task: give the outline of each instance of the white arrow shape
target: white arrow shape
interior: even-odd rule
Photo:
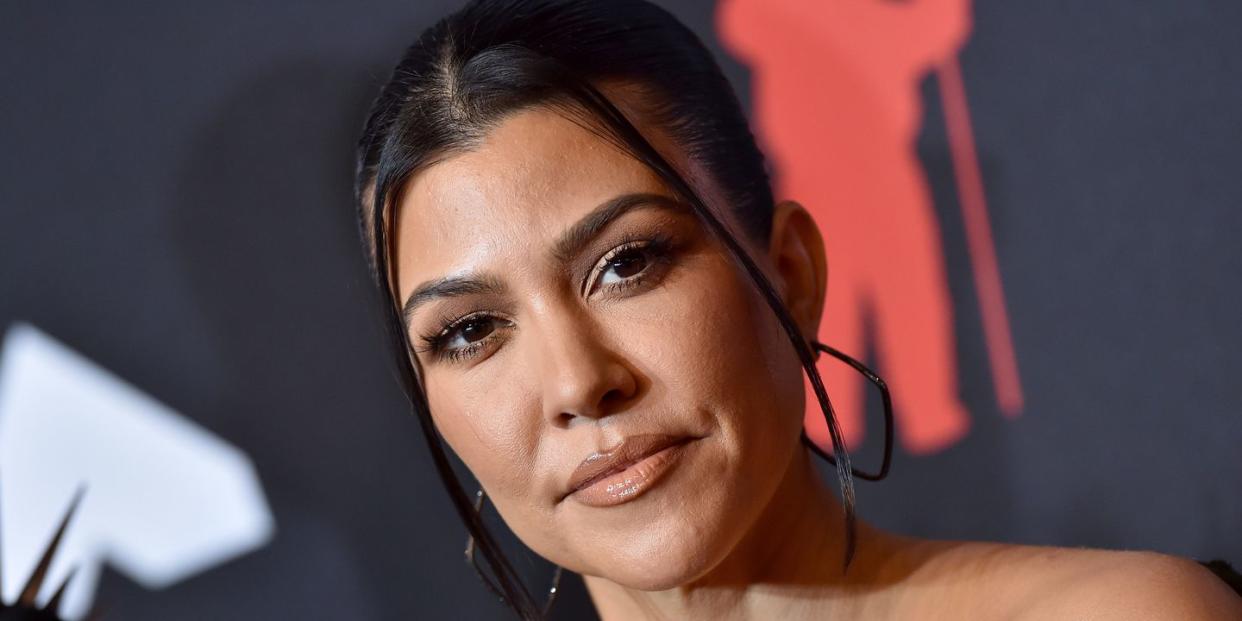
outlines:
[[[6,335],[0,360],[0,595],[11,602],[36,564],[79,487],[86,490],[36,601],[42,606],[73,568],[77,568],[62,601],[61,615],[70,619],[82,618],[92,601],[103,562],[147,588],[161,588],[266,544],[274,532],[274,522],[251,462],[242,452],[28,324],[14,324]]]

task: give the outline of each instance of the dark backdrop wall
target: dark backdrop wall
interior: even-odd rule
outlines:
[[[6,2],[0,10],[0,159],[0,324],[28,320],[247,452],[254,460],[276,519],[276,536],[267,547],[161,591],[146,591],[117,573],[105,573],[96,599],[115,619],[506,618],[461,560],[465,534],[450,510],[361,302],[367,282],[355,238],[350,186],[352,144],[367,104],[406,44],[457,2],[310,2],[294,5],[230,1],[190,5]],[[959,59],[1025,404],[1015,417],[1002,414],[989,358],[937,78],[931,72],[919,82],[915,148],[928,180],[951,300],[953,352],[970,429],[938,447],[900,443],[891,480],[859,489],[861,513],[879,525],[922,536],[1155,550],[1200,558],[1242,559],[1241,371],[1242,95],[1242,4],[1206,0],[978,3]],[[713,2],[666,2],[709,42],[749,106],[753,75],[716,37]],[[581,583],[573,582],[556,609],[560,619],[589,615]],[[548,580],[550,566],[535,559],[526,564],[532,586]],[[875,459],[875,423],[870,423],[862,459]],[[859,353],[876,360],[875,338]]]

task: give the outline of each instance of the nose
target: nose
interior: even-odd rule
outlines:
[[[537,349],[538,367],[542,382],[544,417],[554,425],[565,428],[578,423],[597,420],[620,411],[635,395],[639,386],[638,378],[619,350],[612,346],[600,327],[582,313],[562,314],[546,321],[538,336],[541,346]]]

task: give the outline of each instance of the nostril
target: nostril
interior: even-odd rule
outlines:
[[[611,389],[602,397],[601,402],[603,404],[608,404],[610,403],[624,401],[626,397],[624,392],[620,389]]]
[[[574,419],[581,418],[595,419],[607,416],[620,409],[620,405],[627,401],[627,393],[621,389],[611,389],[602,395],[594,407],[575,411],[561,411],[556,418],[556,423],[562,427],[567,427],[573,423]]]

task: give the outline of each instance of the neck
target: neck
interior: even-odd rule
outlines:
[[[843,568],[845,545],[845,522],[841,504],[819,475],[807,450],[798,450],[769,505],[725,559],[705,575],[673,589],[652,592],[630,589],[594,575],[583,577],[602,620],[623,619],[817,619],[850,618],[861,612],[860,605],[874,587],[889,582],[894,539],[859,520],[856,553],[848,571]]]

